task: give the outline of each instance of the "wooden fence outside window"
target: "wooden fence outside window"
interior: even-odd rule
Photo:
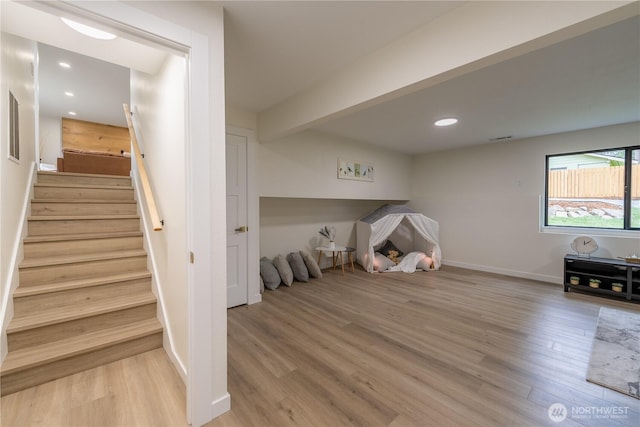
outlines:
[[[612,167],[560,170],[548,171],[548,198],[599,198],[608,199],[613,198],[620,199],[624,197],[624,166],[610,166]],[[640,199],[640,165],[632,165],[632,181],[631,185],[632,191],[631,199]]]

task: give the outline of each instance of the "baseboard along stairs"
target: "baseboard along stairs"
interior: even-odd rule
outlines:
[[[156,299],[151,289],[151,275],[147,268],[147,260],[133,188],[129,177],[51,172],[39,172],[28,220],[28,234],[24,241],[24,258],[19,267],[19,285],[13,295],[14,316],[7,328],[8,354],[0,369],[0,390],[4,395],[157,348],[162,347],[162,326],[157,318]]]

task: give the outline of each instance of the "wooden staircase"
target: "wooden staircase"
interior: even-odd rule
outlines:
[[[19,266],[19,286],[13,294],[14,316],[7,328],[8,354],[0,369],[0,389],[4,395],[162,346],[162,327],[156,315],[156,299],[151,290],[151,275],[147,268],[147,259],[130,177],[48,172],[39,172],[28,220],[28,234],[24,242],[24,259]]]

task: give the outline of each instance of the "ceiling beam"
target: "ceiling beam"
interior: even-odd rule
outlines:
[[[258,140],[268,142],[348,114],[443,82],[450,79],[568,39],[611,24],[640,13],[638,1],[532,2],[469,2],[432,22],[338,71],[328,78],[258,114]]]

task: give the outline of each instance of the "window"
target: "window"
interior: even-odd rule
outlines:
[[[640,229],[640,147],[626,147],[624,148],[546,156],[545,226],[600,228],[605,229]]]
[[[9,92],[9,115],[10,119],[9,124],[9,157],[19,161],[19,116],[18,114],[19,110],[19,106],[17,100],[13,94],[14,93]]]
[[[629,177],[630,187],[630,199],[629,208],[630,228],[635,229],[640,229],[640,148],[630,150],[631,156]]]

